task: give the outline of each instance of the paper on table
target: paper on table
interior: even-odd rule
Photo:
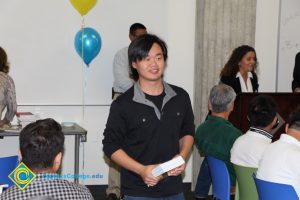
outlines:
[[[17,125],[9,125],[11,126],[0,127],[0,131],[13,132],[20,132],[22,128],[21,126]]]
[[[152,175],[156,177],[162,175],[162,174],[171,170],[175,168],[180,166],[185,163],[185,162],[181,156],[180,156],[173,158],[173,159],[166,162],[158,165],[157,167],[152,170]]]

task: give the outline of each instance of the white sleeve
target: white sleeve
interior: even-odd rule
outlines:
[[[119,89],[121,89],[123,93],[124,92],[130,88],[133,84],[134,81],[130,78],[129,73],[128,54],[128,52],[124,50],[128,49],[126,48],[127,49],[123,49],[118,52],[117,53],[114,58],[113,67],[114,85],[115,86]]]
[[[5,116],[5,117],[8,121],[12,121],[16,113],[17,109],[16,95],[14,82],[12,78],[8,76],[8,82],[6,90],[6,102],[7,110]]]

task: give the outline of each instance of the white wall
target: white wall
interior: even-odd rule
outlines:
[[[190,96],[191,101],[193,101],[193,94],[194,82],[193,78],[194,74],[194,55],[195,33],[195,22],[196,0],[179,0],[181,1],[168,0],[168,4],[167,27],[168,33],[167,37],[167,41],[169,52],[169,56],[168,65],[166,73],[166,80],[171,83],[177,85],[186,89]],[[184,182],[192,182],[192,157],[190,157],[185,175]]]
[[[278,34],[278,26],[279,12],[280,0],[257,0],[256,23],[255,48],[256,49],[259,63],[259,72],[258,76],[259,80],[259,92],[275,92],[276,88],[276,78],[277,56]]]
[[[93,104],[83,108],[83,76],[82,63],[74,48],[74,38],[81,25],[81,17],[68,1],[55,0],[49,1],[29,0],[25,1],[9,0],[1,0],[0,5],[0,14],[1,20],[0,45],[6,49],[11,63],[11,74],[16,84],[18,107],[18,111],[27,111],[38,112],[44,117],[52,117],[60,121],[73,121],[79,123],[88,130],[87,142],[80,145],[80,173],[99,173],[103,175],[103,179],[79,181],[85,184],[101,185],[107,183],[108,168],[103,158],[102,146],[103,132],[108,114],[111,101],[112,73],[112,61],[115,51],[129,44],[128,33],[129,26],[135,22],[140,22],[145,24],[150,32],[158,35],[165,39],[169,47],[169,57],[166,78],[168,82],[181,86],[189,92],[191,100],[193,97],[194,44],[195,6],[196,0],[162,0],[99,0],[96,5],[85,18],[85,24],[96,29],[102,37],[102,48],[99,55],[92,62],[88,68],[87,81],[86,104]],[[66,153],[63,163],[63,173],[73,173],[73,159],[74,139],[69,135],[66,139]],[[16,154],[17,142],[16,138],[0,139],[1,155]],[[191,182],[191,162],[189,162],[184,182]]]
[[[169,0],[168,3],[167,27],[168,33],[167,41],[169,49],[169,54],[170,58],[168,62],[168,66],[166,75],[166,79],[173,83],[182,87],[187,90],[190,96],[191,100],[193,100],[193,86],[194,82],[192,77],[194,73],[194,62],[195,28],[195,22],[196,0],[192,0],[184,1],[185,0],[175,1]]]
[[[279,92],[292,92],[291,85],[293,78],[293,71],[295,64],[295,56],[300,50],[300,37],[299,39],[300,31],[299,27],[300,17],[300,1],[296,0],[281,0],[280,13],[279,31],[278,60],[278,88],[277,86]]]

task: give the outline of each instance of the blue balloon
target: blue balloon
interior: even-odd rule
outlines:
[[[86,65],[89,66],[90,62],[99,54],[102,44],[101,38],[99,34],[95,29],[88,27],[82,30],[78,31],[75,37],[75,39],[74,43],[76,51],[83,60]],[[82,43],[82,39],[83,37],[83,41]],[[82,34],[83,31],[83,36]],[[82,52],[83,49],[83,54]]]

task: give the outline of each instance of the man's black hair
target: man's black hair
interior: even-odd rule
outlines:
[[[38,170],[50,168],[53,166],[54,159],[58,153],[63,152],[64,140],[64,134],[62,133],[62,129],[60,125],[55,120],[48,118],[49,119],[39,120],[28,125],[21,131],[19,139],[21,155],[22,155],[22,162],[32,170]]]
[[[129,31],[130,34],[134,36],[136,36],[135,33],[135,31],[139,29],[143,29],[146,30],[146,28],[143,24],[139,23],[135,23],[131,25]]]
[[[131,43],[128,49],[128,53],[129,63],[132,74],[134,80],[137,81],[139,77],[139,75],[136,69],[132,67],[132,63],[135,62],[140,61],[147,57],[149,52],[153,45],[155,43],[159,45],[162,51],[165,62],[166,61],[168,56],[168,52],[166,43],[161,39],[155,35],[150,34],[147,34],[140,36],[133,41]]]
[[[276,103],[274,101],[271,97],[264,95],[260,95],[255,97],[250,101],[248,108],[248,115],[250,122],[251,126],[256,127],[265,127],[269,125],[274,119],[277,113]]]
[[[299,106],[289,115],[288,124],[289,124],[289,128],[296,129],[299,131],[300,131],[300,106]]]

